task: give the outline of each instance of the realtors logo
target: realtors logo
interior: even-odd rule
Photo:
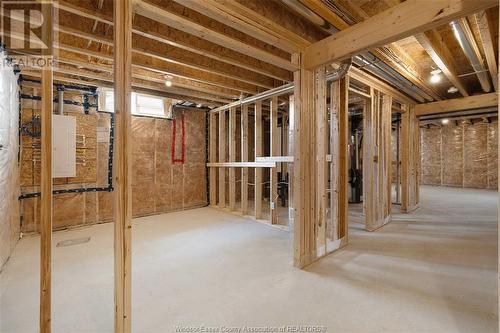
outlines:
[[[10,66],[15,65],[20,67],[39,68],[53,67],[54,51],[57,38],[56,30],[57,18],[57,9],[53,0],[42,0],[36,1],[20,0],[14,1],[2,0],[0,9],[1,19],[1,26],[0,35],[2,43],[2,48],[6,48],[11,62]]]

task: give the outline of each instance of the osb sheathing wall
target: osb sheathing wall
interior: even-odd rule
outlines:
[[[497,175],[498,165],[497,152],[498,122],[486,123],[476,119],[473,124],[463,122],[457,125],[434,126],[421,128],[421,184],[459,187],[497,189]]]
[[[185,134],[184,149],[184,162],[172,162],[173,121],[165,119],[132,116],[132,155],[133,159],[132,172],[132,201],[134,217],[198,207],[206,205],[205,168],[205,115],[203,111],[178,109],[173,113],[176,124],[175,159],[182,159],[182,115],[184,115]],[[94,108],[90,108],[90,114],[85,115],[81,106],[65,105],[65,114],[77,117],[77,178],[54,179],[55,189],[68,188],[108,187],[108,170],[110,114],[98,112]],[[73,193],[53,195],[53,221],[54,229],[111,221],[113,217],[113,192],[97,192]],[[23,193],[37,191],[39,183],[39,167],[36,159],[40,146],[22,134],[21,158],[23,167],[21,173]],[[21,200],[22,232],[38,231],[39,222],[39,197]],[[22,116],[24,122],[37,112],[39,101],[22,100]],[[65,99],[81,101],[81,94],[66,92]],[[28,94],[38,92],[24,88]]]
[[[18,123],[19,111],[17,77],[11,71],[4,70],[0,77],[0,121],[2,121],[2,138],[1,143],[3,146],[0,150],[0,254],[0,270],[10,256],[20,235],[19,216],[19,205],[18,201],[19,191],[19,172],[17,154],[18,156]],[[3,61],[3,55],[0,59]]]

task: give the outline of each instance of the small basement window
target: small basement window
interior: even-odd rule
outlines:
[[[132,114],[149,116],[160,117],[165,117],[164,102],[162,98],[140,94],[132,93]]]
[[[137,93],[133,92],[131,95],[131,113],[134,115],[138,115],[156,117],[166,118],[165,107],[165,102],[163,98],[142,94]],[[99,96],[99,107],[100,111],[109,112],[114,112],[114,91],[111,89],[100,89]]]

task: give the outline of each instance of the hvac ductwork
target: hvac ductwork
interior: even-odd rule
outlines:
[[[478,55],[480,54],[478,50],[475,50],[477,47],[476,41],[472,40],[473,36],[464,30],[468,28],[466,19],[462,19],[459,21],[452,21],[450,24],[455,36],[463,51],[466,56],[471,64],[484,92],[490,92],[492,88],[488,74],[484,65],[483,59],[479,58]]]
[[[399,73],[369,52],[364,52],[364,53],[354,58],[353,62],[357,65],[364,68],[371,73],[399,89],[412,98],[420,102],[433,101],[434,99],[405,78]],[[280,0],[285,4],[317,26],[331,34],[335,34],[338,30],[322,18],[305,6],[298,0]]]

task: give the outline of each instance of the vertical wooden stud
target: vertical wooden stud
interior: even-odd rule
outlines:
[[[241,158],[242,162],[248,162],[248,105],[241,105],[241,118],[240,120],[241,124]],[[242,168],[241,175],[241,213],[244,215],[248,214],[248,178],[249,172],[248,168]]]
[[[419,180],[420,144],[418,119],[415,115],[412,107],[410,107],[408,111],[402,114],[401,121],[401,212],[408,213],[418,208],[419,196]]]
[[[278,118],[278,100],[277,96],[271,97],[270,106],[270,156],[278,156],[278,128],[277,124]],[[278,166],[270,169],[270,220],[271,224],[278,224],[278,188],[277,190],[278,182]]]
[[[262,123],[262,104],[260,100],[255,103],[255,157],[261,157],[263,152],[262,142],[262,130],[263,132]],[[255,168],[255,183],[254,187],[255,205],[255,219],[261,219],[262,215],[262,168]]]
[[[349,122],[348,117],[348,99],[349,77],[347,76],[340,79],[340,87],[339,96],[340,100],[339,119],[339,172],[338,195],[338,205],[339,227],[339,238],[348,237],[348,160],[349,156],[348,151]]]
[[[339,140],[340,142],[339,133],[339,119],[341,106],[340,93],[340,79],[331,83],[330,102],[330,153],[331,157],[330,170],[330,224],[331,226],[329,236],[330,239],[335,240],[339,239],[339,174],[340,170],[339,165],[339,147],[340,149]]]
[[[327,184],[328,180],[327,173],[327,163],[326,158],[328,143],[328,136],[327,131],[328,123],[326,101],[326,68],[323,66],[316,70],[315,110],[316,114],[316,161],[317,165],[316,180],[316,210],[317,214],[316,219],[317,245],[318,257],[326,254],[326,232],[327,200]]]
[[[384,191],[385,191],[384,200],[384,217],[386,220],[390,219],[392,204],[392,147],[391,143],[392,135],[392,97],[384,94],[382,104],[382,124],[381,124],[383,131],[383,151],[384,174],[382,175]]]
[[[288,156],[294,155],[294,150],[295,114],[295,108],[294,103],[295,99],[293,93],[289,97],[289,103],[288,118],[289,120],[288,131],[286,134],[288,137]],[[293,230],[295,216],[294,203],[294,180],[293,163],[288,169],[288,203],[289,209],[288,213],[289,223],[291,230]]]
[[[217,136],[216,132],[217,128],[216,119],[217,115],[214,113],[210,113],[209,116],[209,161],[214,164],[217,160],[217,147],[216,136]],[[215,207],[217,204],[217,168],[213,167],[210,167],[209,172],[209,177],[210,199],[210,206]]]
[[[314,88],[314,73],[304,68],[304,53],[299,53],[292,56],[292,61],[301,68],[294,72],[294,106],[295,110],[294,121],[294,154],[293,175],[294,197],[294,265],[300,268],[304,267],[312,262],[316,259],[315,210],[316,209],[315,202],[315,137]]]
[[[225,162],[226,152],[226,123],[225,110],[219,112],[219,162]],[[219,208],[224,208],[226,204],[225,189],[226,191],[225,182],[225,167],[219,167],[219,188],[218,186],[219,194],[219,200],[218,204]]]
[[[39,327],[41,333],[51,333],[51,258],[52,236],[52,124],[53,102],[53,72],[52,68],[46,67],[42,69],[42,83],[41,138],[41,187],[40,246],[40,308]],[[53,48],[53,9],[51,5],[42,5],[42,11],[44,22],[42,26],[42,34],[46,39],[48,48],[42,53],[46,57],[51,57]]]
[[[232,106],[229,110],[229,162],[236,162],[236,108]],[[235,210],[236,196],[236,180],[235,173],[236,171],[234,167],[230,167],[229,170],[229,208],[231,211]]]
[[[115,332],[131,333],[131,219],[132,215],[131,192],[131,158],[130,154],[131,148],[131,88],[132,10],[132,0],[114,1],[114,50],[114,63],[115,95],[114,99],[116,120],[115,163],[115,198],[114,207],[115,213],[114,236],[115,258]]]

